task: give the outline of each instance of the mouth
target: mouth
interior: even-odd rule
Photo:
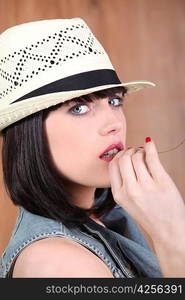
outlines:
[[[115,156],[118,153],[123,150],[124,150],[124,147],[122,143],[120,141],[119,143],[113,144],[106,148],[103,153],[101,153],[99,157],[100,159],[108,162],[112,160]]]

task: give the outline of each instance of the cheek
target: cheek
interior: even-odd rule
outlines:
[[[124,144],[125,143],[126,137],[127,127],[127,123],[125,115],[122,109],[118,116],[118,119],[122,125],[120,131],[120,136],[123,140]]]
[[[56,118],[53,123],[48,121],[46,125],[49,147],[52,158],[55,165],[59,172],[67,178],[75,182],[88,185],[94,184],[95,186],[100,184],[103,186],[109,185],[109,181],[108,164],[98,158],[98,153],[99,149],[97,145],[97,134],[99,127],[95,128],[98,122],[94,124],[86,124],[85,128],[78,123],[72,126],[71,125],[71,121],[67,122],[64,117],[61,125],[61,121]],[[125,117],[122,113],[119,117],[123,125],[121,129],[120,136],[124,141],[126,133],[126,122]],[[92,133],[92,125],[94,129]],[[93,132],[95,133],[93,136]]]
[[[57,168],[63,173],[71,171],[75,171],[75,169],[79,170],[79,162],[83,162],[86,156],[85,145],[87,142],[87,131],[84,130],[84,127],[79,129],[79,126],[71,126],[71,123],[65,122],[65,120],[63,117],[63,122],[56,122],[57,120],[53,123],[48,119],[46,123],[46,129],[48,140],[49,147],[52,158]]]
[[[123,133],[124,137],[126,137],[127,127],[127,122],[124,114],[122,115],[123,129]]]
[[[70,157],[74,157],[75,151],[78,151],[78,147],[76,146],[80,145],[80,142],[78,137],[77,134],[73,134],[75,133],[70,130],[67,130],[63,128],[61,129],[55,130],[50,137],[49,140],[50,151],[51,151],[53,158],[56,162],[58,161],[59,162],[69,160]]]
[[[64,127],[52,128],[52,130],[48,130],[48,139],[50,151],[54,163],[59,172],[69,180],[81,184],[85,184],[89,186],[93,182],[98,184],[99,180],[99,175],[97,178],[97,173],[104,177],[107,173],[105,166],[103,166],[102,162],[98,159],[96,151],[92,150],[95,148],[95,136],[89,135],[87,128],[80,128],[77,125],[75,129],[67,126]]]

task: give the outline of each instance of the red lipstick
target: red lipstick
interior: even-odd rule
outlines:
[[[99,158],[103,160],[108,162],[111,161],[116,154],[113,154],[109,156],[104,156],[105,154],[111,150],[116,149],[118,150],[118,152],[123,150],[124,148],[123,144],[120,142],[118,143],[111,144],[110,146],[109,146],[100,154]]]

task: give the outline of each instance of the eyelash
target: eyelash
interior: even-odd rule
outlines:
[[[87,105],[88,102],[83,102],[85,103],[80,103],[71,107],[68,112],[74,115],[78,116],[82,116],[86,114],[88,112],[80,114],[76,113],[73,112],[73,110],[77,107],[78,107],[82,106]],[[124,97],[117,97],[119,96],[116,97],[109,100],[110,101],[111,101],[115,99],[118,99],[120,101],[118,105],[117,105],[113,107],[118,107],[123,106],[124,99],[122,98]]]

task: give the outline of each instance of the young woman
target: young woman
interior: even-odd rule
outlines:
[[[126,122],[123,110],[124,96],[128,93],[155,84],[145,81],[124,83],[120,82],[105,51],[83,20],[79,18],[71,19],[37,21],[16,26],[5,31],[0,37],[1,61],[0,86],[1,90],[0,117],[0,127],[3,137],[3,167],[4,181],[8,192],[14,204],[19,206],[19,214],[10,241],[1,258],[1,277],[168,277],[183,277],[185,273],[184,260],[185,262],[185,208],[183,200],[174,183],[160,163],[154,142],[148,136],[143,146],[136,149],[126,147]],[[146,233],[152,241],[153,247],[149,245],[142,232]]]

